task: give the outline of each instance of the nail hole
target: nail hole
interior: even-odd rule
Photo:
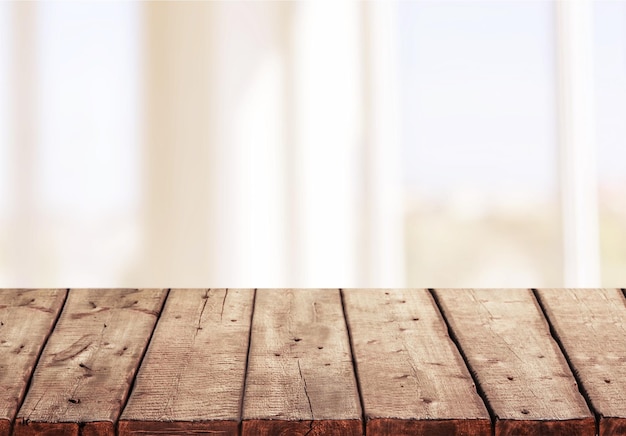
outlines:
[[[323,346],[318,346],[317,348],[320,350],[324,348]]]
[[[514,380],[514,377],[510,376],[507,376],[507,379],[510,381]]]
[[[76,404],[80,403],[80,399],[75,399],[72,398],[68,399],[68,402],[75,404]]]
[[[522,408],[521,413],[526,415],[530,413],[527,409],[523,409]]]
[[[419,318],[413,318],[413,321],[419,321]]]
[[[612,382],[611,381],[610,379],[604,379],[604,382],[608,384]]]
[[[303,339],[299,338],[294,338],[295,343],[296,342],[299,342]]]

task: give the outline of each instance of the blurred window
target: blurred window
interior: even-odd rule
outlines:
[[[407,203],[406,230],[408,286],[557,286],[562,281],[561,242],[558,190],[555,93],[554,5],[550,2],[399,2],[402,115],[404,150],[403,157]]]
[[[594,47],[598,158],[600,241],[601,253],[602,285],[607,287],[622,286],[626,283],[626,2],[596,1],[594,5]]]
[[[67,286],[75,283],[88,284],[95,280],[119,285],[126,281],[136,243],[136,207],[139,191],[138,155],[140,151],[139,124],[139,84],[140,77],[139,4],[128,2],[98,3],[47,2],[38,4],[38,26],[40,139],[34,176],[37,181],[38,202],[45,214],[48,240],[39,245],[50,264],[56,264],[54,273],[44,282],[57,283],[59,276]]]

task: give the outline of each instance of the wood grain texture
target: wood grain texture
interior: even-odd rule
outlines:
[[[599,417],[599,427],[600,435],[626,435],[626,306],[624,296],[619,289],[539,289],[537,294],[556,333],[595,411]]]
[[[0,436],[10,434],[12,422],[24,397],[26,388],[31,376],[38,357],[62,307],[66,296],[66,290],[41,289],[37,290],[4,289],[0,291]]]
[[[360,383],[368,435],[411,435],[415,434],[436,435],[491,435],[491,422],[487,409],[477,393],[469,372],[456,347],[447,334],[447,327],[434,303],[430,294],[426,289],[393,289],[381,290],[351,289],[342,291],[348,325],[352,340],[356,368]]]
[[[595,435],[595,422],[580,392],[566,361],[549,332],[549,328],[531,291],[524,289],[488,289],[474,290],[449,289],[434,291],[437,299],[496,418],[495,435]]]
[[[136,380],[134,388],[119,422],[119,435],[154,433],[157,429],[162,434],[184,434],[210,431],[215,433],[237,435],[240,418],[253,302],[255,290],[227,289],[171,290]]]
[[[292,435],[362,435],[361,410],[352,362],[349,342],[339,290],[320,290],[316,289],[298,290],[257,290],[249,355],[249,361],[243,407],[242,435],[255,436],[287,434]]]
[[[32,384],[16,419],[14,435],[43,434],[76,434],[80,430],[82,435],[114,435],[116,421],[124,404],[137,367],[143,354],[166,295],[166,290],[84,289],[71,289],[62,313],[53,332],[50,336],[33,376]]]

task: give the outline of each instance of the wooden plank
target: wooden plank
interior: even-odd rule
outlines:
[[[0,291],[0,436],[9,435],[14,418],[24,397],[26,388],[40,353],[52,329],[65,300],[66,290],[41,289],[37,290],[4,289]]]
[[[495,416],[495,434],[554,435],[595,435],[595,422],[581,394],[565,359],[550,334],[548,325],[531,291],[524,289],[493,289],[471,290],[450,289],[435,291],[438,302]]]
[[[19,435],[46,434],[61,434],[76,435],[80,432],[84,435],[114,435],[116,421],[124,404],[136,370],[151,334],[166,295],[165,290],[82,289],[70,291],[63,311],[37,365],[29,391],[16,419],[14,434]]]
[[[434,303],[430,294],[426,289],[405,290],[394,289],[380,290],[352,290],[343,290],[346,315],[355,355],[355,359],[365,414],[367,434],[374,436],[427,434],[434,435],[491,435],[491,423],[488,411],[477,393],[469,372],[455,345],[448,336],[447,327]]]
[[[362,435],[361,410],[352,362],[348,335],[339,290],[317,289],[298,290],[257,290],[252,328],[247,378],[244,398],[242,435],[258,436],[282,434],[299,435]]]
[[[183,434],[207,432],[217,432],[228,435],[237,435],[240,418],[254,293],[252,289],[202,289],[186,290],[170,290],[169,296],[136,380],[134,388],[119,423],[119,435],[146,434]]]
[[[599,419],[599,435],[626,435],[626,340],[626,304],[621,290],[615,289],[541,289],[537,293],[556,334],[562,345]]]

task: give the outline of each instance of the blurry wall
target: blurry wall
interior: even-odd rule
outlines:
[[[626,4],[583,0],[575,2],[463,2],[441,1],[391,2],[230,2],[0,3],[0,286],[328,286],[529,286],[600,285],[619,286],[626,277],[626,214],[624,206],[626,179],[618,164],[626,158],[623,127],[626,38]],[[597,118],[597,130],[571,158],[582,125],[590,127]],[[590,109],[582,121],[562,115],[575,106]],[[589,77],[568,79],[576,64],[591,68]],[[585,48],[583,57],[563,58],[569,44]],[[566,167],[578,159],[598,155],[597,165]]]
[[[32,192],[10,199],[3,228],[8,242],[2,272],[6,285],[87,286],[326,286],[403,285],[403,265],[400,185],[392,158],[399,148],[393,116],[387,115],[395,103],[387,91],[393,88],[393,71],[370,66],[393,60],[393,7],[363,3],[195,2],[76,4],[50,3],[24,5],[15,3],[4,6],[12,38],[8,65],[18,72],[7,81],[16,92],[10,107],[29,106],[18,114],[19,122],[12,124],[4,150],[17,175],[6,177],[11,193],[33,186]]]

